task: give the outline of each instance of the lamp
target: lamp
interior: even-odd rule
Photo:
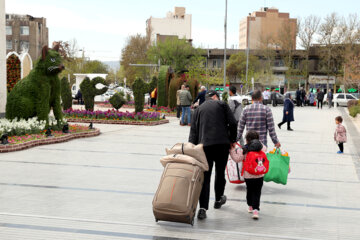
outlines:
[[[62,132],[65,133],[69,133],[69,125],[67,124],[65,124],[62,129]]]
[[[46,137],[52,137],[53,135],[51,133],[51,129],[49,128],[48,127],[45,133]]]
[[[0,139],[1,143],[1,144],[5,145],[9,143],[8,140],[8,134],[6,133],[2,135]]]

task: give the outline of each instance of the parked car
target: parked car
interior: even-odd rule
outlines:
[[[334,94],[333,103],[334,105],[336,101],[337,106],[347,106],[347,102],[351,100],[360,100],[352,94],[348,93],[337,93],[339,94]],[[325,94],[324,99],[325,103],[328,104],[327,98],[327,94]]]

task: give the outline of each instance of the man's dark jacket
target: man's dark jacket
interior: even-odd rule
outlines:
[[[199,92],[196,98],[193,103],[196,103],[199,99],[200,101],[199,100],[199,105],[200,105],[205,102],[205,98],[206,94],[207,91],[203,91]]]
[[[192,120],[190,132],[189,141],[194,144],[198,144],[202,143],[204,146],[208,146],[220,144],[228,144],[236,142],[237,130],[237,123],[234,116],[229,107],[227,103],[210,99],[203,103],[200,107],[195,110]]]

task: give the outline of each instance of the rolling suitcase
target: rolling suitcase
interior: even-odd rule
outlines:
[[[153,212],[157,223],[159,220],[166,221],[186,223],[193,225],[197,206],[201,191],[204,178],[204,174],[202,169],[199,166],[185,163],[168,163],[165,168],[158,188],[153,200]]]

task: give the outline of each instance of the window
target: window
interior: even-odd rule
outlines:
[[[12,40],[7,40],[6,43],[6,49],[8,50],[12,50],[13,48],[12,44]]]
[[[355,99],[352,95],[348,94],[346,96],[347,99]]]
[[[20,35],[29,35],[29,26],[20,26]]]
[[[12,26],[6,26],[6,35],[12,35]]]
[[[339,94],[337,98],[338,99],[344,99],[344,94]]]
[[[20,49],[23,50],[28,50],[29,48],[29,42],[27,41],[21,41],[20,44]]]

